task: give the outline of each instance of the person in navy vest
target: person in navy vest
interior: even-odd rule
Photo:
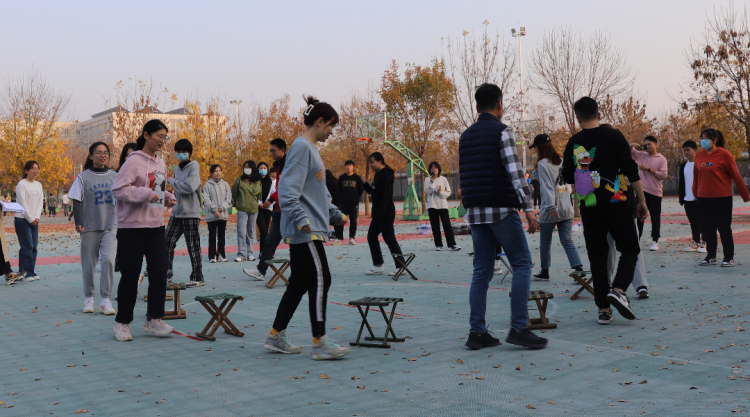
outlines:
[[[532,234],[537,230],[538,225],[533,209],[530,190],[525,178],[523,167],[519,160],[513,133],[500,119],[503,115],[502,92],[498,85],[484,83],[475,91],[476,109],[479,114],[476,122],[461,134],[459,145],[459,166],[463,205],[466,209],[465,222],[470,225],[474,248],[474,269],[470,291],[470,333],[466,346],[473,350],[500,345],[500,341],[486,330],[485,316],[488,286],[493,277],[497,243],[501,244],[513,270],[511,294],[511,328],[505,342],[535,349],[545,348],[548,340],[537,336],[528,329],[527,301],[529,292],[532,261],[521,219],[518,211],[523,210],[529,226],[528,233]]]

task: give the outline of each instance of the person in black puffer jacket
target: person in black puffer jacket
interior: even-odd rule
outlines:
[[[403,254],[395,236],[394,225],[396,213],[393,201],[393,184],[395,177],[394,171],[386,165],[382,154],[377,151],[368,156],[368,164],[375,174],[372,184],[364,183],[363,187],[366,192],[372,196],[371,222],[367,237],[374,266],[366,272],[367,275],[384,274],[384,262],[378,239],[378,235],[382,235],[392,254]],[[388,274],[394,277],[396,269]],[[403,262],[403,257],[398,258]]]

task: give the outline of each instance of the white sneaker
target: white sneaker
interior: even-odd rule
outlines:
[[[400,269],[396,269],[390,272],[389,273],[388,275],[391,276],[395,276],[396,274],[399,270]]]
[[[342,241],[338,239],[334,239],[332,244],[330,245],[334,246],[338,246],[342,245]]]
[[[224,262],[228,262],[228,260],[221,255],[218,255],[217,258],[217,262],[224,263]]]
[[[243,269],[243,272],[247,275],[252,278],[256,281],[263,281],[265,280],[265,276],[259,272],[257,268],[250,268],[248,269]]]
[[[27,276],[20,280],[23,282],[31,282],[35,281],[35,277],[33,276]]]
[[[83,310],[83,313],[94,313],[94,298],[92,297],[87,297],[84,302]]]
[[[312,359],[317,360],[335,359],[346,355],[350,353],[350,348],[345,346],[341,346],[334,342],[327,335],[323,335],[317,344],[313,343]]]
[[[108,298],[102,298],[100,304],[99,308],[100,312],[106,315],[112,315],[116,314],[116,312],[111,303],[110,299]],[[93,297],[92,299],[92,308],[93,306]]]
[[[658,242],[653,241],[650,246],[650,251],[657,251],[659,248]]]
[[[496,261],[495,264],[494,271],[494,275],[499,275],[503,273],[500,261]]]
[[[36,275],[32,278],[36,281],[36,280],[40,280],[40,276]]]
[[[168,335],[174,331],[173,327],[168,325],[161,319],[154,319],[150,320],[147,317],[141,330],[145,333],[151,333],[159,336],[163,336]]]
[[[356,243],[354,238],[349,238],[349,245],[356,245]]]
[[[384,273],[384,269],[382,265],[377,265],[372,267],[368,270],[366,272],[367,275],[380,275]]]
[[[442,251],[442,246],[437,246],[435,249],[435,251]]]
[[[452,252],[453,251],[460,251],[461,249],[462,248],[456,245],[455,245],[450,248]]]
[[[128,341],[132,341],[133,339],[130,331],[131,327],[130,324],[122,324],[116,322],[113,330],[115,334],[116,340],[123,342]]]
[[[266,350],[290,354],[295,354],[300,353],[301,348],[290,343],[288,338],[285,333],[285,330],[283,330],[272,336],[270,330],[265,340],[264,347]]]
[[[251,254],[247,256],[249,257],[246,259],[250,261],[254,261],[257,259]]]
[[[701,242],[699,248],[698,246],[697,252],[701,253],[705,253],[707,252],[706,248],[706,244],[705,242]]]
[[[684,252],[694,252],[698,250],[699,248],[699,244],[697,244],[694,240],[691,244],[683,249]]]
[[[211,258],[209,261],[209,263],[215,263],[217,262],[216,258]]]
[[[235,257],[235,262],[244,262],[246,259],[244,257],[240,256],[239,255],[236,259]]]

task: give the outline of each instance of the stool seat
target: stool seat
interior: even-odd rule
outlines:
[[[362,318],[362,322],[355,342],[350,342],[351,346],[375,347],[384,348],[390,348],[388,341],[399,342],[403,342],[406,338],[398,338],[392,328],[392,322],[396,307],[398,302],[403,302],[403,298],[381,297],[364,297],[357,300],[349,301],[349,305],[356,306]],[[386,323],[386,331],[384,337],[380,338],[375,336],[370,325],[367,320],[367,316],[370,310],[370,306],[378,307]],[[367,327],[370,336],[364,338],[365,340],[378,341],[382,341],[382,343],[361,343],[360,340],[364,327]],[[391,304],[394,303],[390,313],[390,318],[385,312],[384,308]],[[389,337],[389,332],[392,337]]]
[[[240,337],[245,335],[234,326],[227,316],[235,304],[239,300],[244,300],[244,297],[238,295],[226,293],[221,293],[212,295],[196,296],[195,300],[201,303],[207,311],[211,314],[211,318],[202,331],[194,334],[197,336],[212,341],[216,340],[214,335],[220,325],[226,333]],[[216,306],[215,301],[222,300],[220,305]]]

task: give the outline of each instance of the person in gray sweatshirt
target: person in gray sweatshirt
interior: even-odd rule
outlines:
[[[281,218],[280,231],[285,243],[289,243],[291,272],[288,286],[280,301],[272,328],[267,335],[264,346],[267,350],[284,353],[299,353],[302,349],[290,343],[285,331],[304,294],[308,294],[310,318],[313,338],[312,359],[317,360],[338,358],[349,353],[350,349],[337,344],[326,335],[325,319],[328,290],[331,284],[331,276],[323,244],[327,239],[329,223],[344,225],[347,219],[333,204],[325,183],[325,167],[316,146],[316,142],[324,142],[331,134],[339,119],[337,112],[327,103],[320,102],[311,96],[306,98],[307,106],[304,111],[305,132],[294,141],[287,154],[283,178],[279,185],[279,204],[281,208]]]
[[[208,226],[209,234],[209,240],[208,257],[210,263],[221,262],[227,262],[225,251],[225,232],[229,211],[232,206],[232,198],[231,189],[228,183],[222,179],[223,173],[221,166],[217,164],[210,165],[210,172],[211,176],[204,186],[203,191],[205,210],[205,218]],[[217,246],[217,231],[218,233],[218,249]]]
[[[166,240],[168,252],[168,285],[173,277],[173,264],[175,245],[184,233],[192,268],[190,282],[185,285],[189,287],[198,287],[204,285],[204,277],[202,273],[202,266],[199,227],[201,216],[201,206],[202,198],[200,172],[199,163],[189,160],[193,150],[191,142],[186,139],[179,139],[174,146],[175,154],[180,163],[174,169],[174,176],[167,179],[168,184],[173,188],[177,203],[173,208],[166,231]]]
[[[551,263],[551,244],[553,230],[557,227],[559,238],[568,258],[571,268],[577,271],[583,271],[580,257],[572,238],[572,220],[574,216],[574,211],[570,197],[570,186],[563,181],[561,176],[562,158],[552,145],[550,137],[544,133],[536,136],[529,148],[536,149],[537,156],[536,169],[541,190],[541,202],[538,220],[540,225],[540,246],[541,270],[537,273],[532,275],[532,279],[539,281],[549,281],[549,270]]]

